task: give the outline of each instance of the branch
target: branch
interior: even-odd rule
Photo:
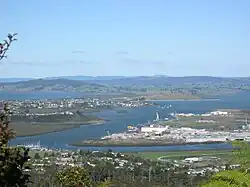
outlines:
[[[0,43],[0,61],[4,58],[8,57],[6,56],[6,52],[9,50],[10,46],[12,43],[13,42],[17,40],[15,37],[17,36],[17,33],[13,33],[15,34],[8,34],[7,39],[4,40],[3,43]]]

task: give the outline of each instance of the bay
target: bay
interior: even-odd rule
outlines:
[[[26,144],[37,143],[39,140],[41,145],[49,148],[70,149],[79,149],[78,148],[67,145],[72,142],[75,142],[87,139],[98,139],[103,136],[107,135],[107,131],[110,131],[111,133],[124,132],[129,124],[138,124],[145,123],[149,120],[155,119],[155,114],[156,110],[160,110],[155,106],[148,107],[125,109],[128,113],[118,113],[113,110],[105,110],[94,114],[109,121],[101,125],[90,125],[55,133],[50,133],[42,135],[26,137],[18,137],[10,142],[12,145],[21,144]],[[167,114],[175,110],[180,113],[204,113],[213,111],[217,109],[227,108],[238,109],[250,109],[250,93],[240,93],[234,95],[217,97],[220,100],[210,100],[188,101],[155,101],[162,105],[172,105],[172,109],[167,109],[159,111],[161,119],[167,116]],[[202,145],[191,145],[169,146],[162,146],[140,147],[111,147],[111,149],[118,151],[144,151],[185,150],[219,149],[230,148],[230,145],[226,144],[213,144],[211,145],[206,144]],[[102,150],[106,150],[110,147],[81,147],[81,149]]]

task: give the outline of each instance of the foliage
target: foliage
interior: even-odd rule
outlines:
[[[113,184],[112,183],[110,180],[106,180],[103,182],[99,182],[101,183],[97,186],[100,187],[109,187]]]
[[[245,187],[250,186],[250,175],[247,173],[234,170],[225,170],[227,171],[223,171],[216,174],[211,177],[210,182],[209,182],[201,187],[204,187],[241,187]]]
[[[56,174],[56,181],[57,181],[63,185],[63,186],[68,187],[91,187],[91,180],[88,172],[82,167],[68,167],[60,171]]]
[[[11,112],[7,104],[4,104],[3,109],[0,115],[0,186],[7,187],[12,187],[16,186],[23,187],[27,186],[30,181],[30,175],[24,172],[26,169],[30,169],[26,164],[29,158],[28,154],[29,150],[21,147],[9,147],[8,144],[11,139],[15,137],[14,130],[9,128]],[[15,36],[18,34],[8,34],[7,38],[0,44],[0,60],[7,57],[6,54],[9,49],[12,42],[16,40]]]
[[[240,164],[240,170],[228,170],[222,171],[216,174],[211,177],[210,181],[203,185],[201,186],[204,187],[239,187],[243,186],[245,187],[250,186],[250,175],[248,172],[248,170],[250,166],[250,147],[248,142],[237,141],[233,141],[232,144],[235,149],[233,152],[233,162]]]
[[[246,171],[247,170],[250,168],[250,146],[248,142],[242,141],[233,141],[232,144],[235,149],[233,153],[233,162],[237,163],[241,165],[241,169]]]
[[[10,47],[12,42],[16,41],[18,39],[14,38],[17,36],[17,33],[13,34],[8,34],[7,39],[6,39],[1,43],[0,44],[0,60],[2,60],[2,59],[7,57],[6,54]]]
[[[38,159],[37,160],[41,158],[39,154],[40,153],[35,153],[34,158],[34,159]]]
[[[0,185],[2,186],[11,187],[15,186],[26,187],[29,182],[29,178],[30,176],[24,172],[25,169],[29,169],[29,167],[25,165],[29,158],[28,154],[29,150],[24,148],[18,147],[9,147],[8,144],[9,140],[14,137],[14,133],[12,129],[9,128],[10,119],[10,115],[11,113],[7,105],[8,104],[4,104],[4,107],[2,112],[0,116],[0,181],[1,181]]]

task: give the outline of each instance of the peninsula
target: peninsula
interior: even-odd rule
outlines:
[[[102,110],[115,110],[119,115],[127,113],[127,108],[133,108],[151,106],[155,104],[146,100],[142,98],[128,99],[116,99],[82,98],[76,98],[74,99],[57,99],[35,100],[15,100],[9,101],[10,108],[12,109],[12,113],[11,120],[12,120],[11,127],[16,130],[17,136],[28,136],[41,134],[60,131],[78,127],[82,125],[86,125],[90,124],[92,125],[101,124],[105,122],[103,119],[96,117],[96,112],[100,112]]]
[[[41,116],[36,115],[18,116],[12,116],[12,122],[9,127],[13,128],[16,132],[16,136],[30,136],[44,134],[55,132],[62,131],[74,128],[78,128],[82,125],[96,125],[101,124],[105,122],[105,120],[99,118],[94,116],[81,115],[81,116],[76,114],[70,113],[66,114],[62,113],[62,114],[47,115]]]
[[[77,146],[115,146],[113,147],[122,146],[160,146],[173,145],[196,144],[226,143],[235,140],[241,140],[250,141],[250,125],[245,124],[246,118],[245,116],[250,112],[246,110],[235,110],[226,109],[222,110],[219,110],[204,114],[193,114],[191,113],[187,114],[181,113],[175,114],[171,113],[168,119],[160,120],[157,112],[157,118],[151,123],[138,126],[128,126],[128,130],[123,133],[116,133],[103,137],[99,140],[84,140],[80,142],[75,142],[70,145]]]

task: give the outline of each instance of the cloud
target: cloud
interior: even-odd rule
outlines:
[[[24,60],[20,61],[12,60],[8,63],[16,65],[33,66],[62,66],[76,64],[81,64],[92,63],[87,61],[81,60],[70,60],[54,62],[50,62],[42,60],[36,61]]]
[[[131,63],[135,64],[136,62],[136,64],[145,65],[145,64],[148,65],[146,64],[157,65],[165,65],[165,61],[155,60],[141,60],[129,58],[124,58],[121,60],[125,63]]]
[[[127,55],[130,54],[126,51],[116,51],[115,54],[118,55]]]
[[[175,53],[172,52],[171,51],[167,52],[167,54],[171,55]]]
[[[10,60],[10,64],[21,65],[29,65],[30,66],[37,65],[50,64],[48,63],[43,60],[31,61],[33,60]]]
[[[73,50],[72,53],[75,54],[85,54],[85,51],[83,50]]]
[[[130,58],[123,58],[122,60],[123,62],[134,63],[140,63],[143,61],[139,60]]]

